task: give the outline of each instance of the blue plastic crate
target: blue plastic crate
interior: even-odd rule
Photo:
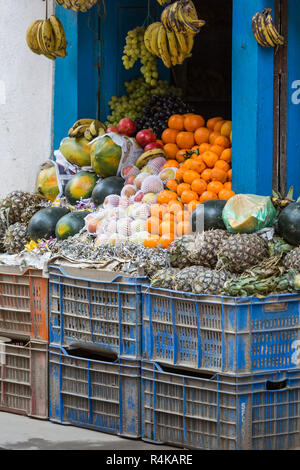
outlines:
[[[136,277],[130,277],[112,272],[83,269],[66,268],[61,266],[49,266],[49,332],[50,344],[64,346],[73,343],[90,343],[109,351],[113,352],[120,356],[136,358],[141,357],[141,282],[146,278]]]
[[[300,294],[284,294],[260,299],[253,297],[233,297],[200,295],[155,288],[144,285],[142,289],[143,307],[143,359],[188,368],[195,368],[214,372],[233,373],[250,373],[260,371],[270,371],[295,368],[300,365],[296,359],[300,336]]]
[[[69,424],[127,437],[140,438],[140,361],[125,359],[118,359],[114,361],[106,361],[73,355],[62,348],[50,347],[49,352],[49,420],[61,424]]]
[[[300,448],[300,371],[298,370],[239,376],[215,374],[210,375],[172,370],[153,362],[142,361],[141,384],[141,413],[142,439],[145,441],[193,449],[216,450],[278,450]]]

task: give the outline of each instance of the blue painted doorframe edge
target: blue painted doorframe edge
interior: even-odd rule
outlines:
[[[254,193],[264,195],[271,194],[272,188],[273,141],[273,66],[274,50],[260,47],[252,34],[251,23],[252,16],[266,6],[264,0],[233,0],[232,67],[232,98],[233,142],[233,189],[239,193]],[[94,44],[95,38],[91,25],[94,20],[92,13],[95,7],[91,9],[91,13],[75,13],[62,7],[56,6],[56,14],[61,20],[65,28],[68,42],[68,55],[66,59],[57,59],[55,66],[54,121],[54,149],[58,148],[61,139],[66,136],[69,128],[79,117],[97,116],[97,104],[95,99],[98,84],[97,67],[91,73],[86,71],[90,69],[90,64],[97,64],[97,58],[93,57],[97,49]],[[274,9],[274,0],[268,0],[268,7]]]

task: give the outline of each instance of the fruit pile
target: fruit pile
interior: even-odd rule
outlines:
[[[36,20],[27,28],[26,37],[27,44],[31,51],[38,55],[42,55],[54,61],[57,57],[63,58],[67,56],[66,48],[67,44],[64,28],[59,19],[56,16],[52,15],[47,20]]]
[[[57,4],[62,6],[67,9],[71,9],[74,11],[79,12],[85,12],[92,7],[99,1],[97,0],[55,0]]]

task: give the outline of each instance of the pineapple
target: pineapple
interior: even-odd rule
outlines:
[[[266,241],[257,235],[255,234],[236,234],[230,236],[222,242],[219,248],[218,257],[217,269],[225,269],[234,273],[241,273],[252,266],[256,265],[269,255]]]
[[[194,293],[201,294],[215,294],[213,295],[221,294],[224,288],[225,284],[233,275],[225,271],[220,271],[208,269],[202,269],[199,273],[194,280],[192,287]]]
[[[5,233],[3,244],[6,252],[11,254],[15,254],[19,253],[24,250],[26,244],[29,240],[27,233],[27,225],[22,223],[18,222],[10,225],[7,229]]]
[[[167,269],[162,269],[157,271],[151,278],[151,287],[165,288],[170,289],[174,289],[174,280],[177,273],[180,272],[178,268],[171,268]]]
[[[227,231],[219,229],[214,229],[216,230],[211,230],[200,233],[196,236],[194,245],[189,253],[189,260],[191,264],[198,265],[206,267],[213,269],[216,265],[218,260],[217,255],[220,245],[229,237],[229,233]]]
[[[185,235],[174,240],[171,244],[169,248],[169,255],[171,266],[179,268],[184,268],[190,265],[191,263],[188,258],[190,252],[193,248],[195,240],[195,235]]]
[[[7,221],[9,225],[13,224],[17,222],[28,223],[31,217],[39,210],[50,205],[49,201],[44,200],[41,196],[32,193],[21,191],[14,191],[0,201],[0,213],[4,216]]]
[[[5,252],[4,242],[4,238],[7,227],[7,224],[5,218],[0,216],[0,252]]]
[[[283,261],[283,265],[286,270],[293,269],[300,272],[300,247],[295,247],[297,248],[292,249],[285,257]]]
[[[175,290],[179,291],[192,292],[192,289],[193,283],[195,279],[200,273],[201,272],[207,269],[199,266],[190,266],[180,270],[175,276],[173,285]]]

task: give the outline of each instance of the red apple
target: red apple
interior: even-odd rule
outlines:
[[[161,143],[157,142],[151,142],[145,146],[144,149],[146,151],[156,148],[163,148],[163,145]]]
[[[110,132],[119,133],[118,128],[117,126],[111,126],[107,128],[106,132],[108,133]]]
[[[138,144],[144,148],[147,144],[151,143],[156,141],[156,137],[151,129],[145,129],[140,131],[139,131],[136,136],[136,140]]]
[[[136,133],[136,126],[134,121],[129,118],[122,118],[117,126],[118,128],[119,133],[124,135],[131,136]]]

